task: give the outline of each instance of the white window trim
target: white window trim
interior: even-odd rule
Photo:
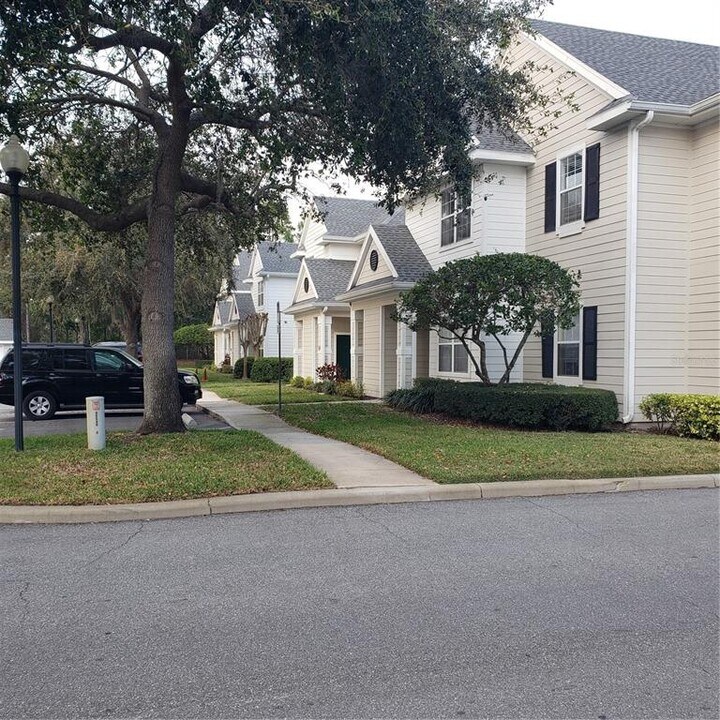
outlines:
[[[257,295],[258,307],[260,308],[265,306],[264,297],[265,293],[264,280],[259,278],[257,285]]]
[[[447,186],[441,190],[440,198],[439,202],[440,206],[440,252],[472,243],[473,219],[473,181],[471,180],[469,199],[469,205],[461,210],[458,210],[458,206],[457,199],[458,195],[457,190],[454,186]],[[469,233],[468,237],[457,240],[457,218],[465,209],[469,209]],[[453,237],[452,241],[446,244],[442,244],[442,221],[454,216],[453,231]],[[443,205],[442,194],[449,190],[453,191],[454,201],[454,212],[450,215],[443,215]]]
[[[446,345],[451,344],[453,348],[451,359],[451,363],[454,368],[455,348],[460,346],[464,351],[464,347],[456,336],[453,336],[452,340],[441,338],[439,332],[435,332],[437,342],[436,344],[437,372],[439,376],[451,378],[451,377],[464,379],[469,377],[471,372],[471,362],[468,356],[468,367],[466,372],[452,370],[448,371],[444,371],[440,370],[440,348],[441,344]]]
[[[561,238],[581,233],[585,226],[585,220],[584,216],[585,210],[586,176],[587,169],[586,150],[586,145],[584,144],[570,147],[556,154],[556,183],[555,202],[556,236]],[[575,154],[580,154],[582,158],[581,205],[581,219],[571,223],[561,224],[560,202],[561,188],[561,161],[566,158]]]
[[[558,375],[558,362],[559,358],[558,347],[558,337],[559,333],[557,327],[553,337],[553,382],[567,386],[581,386],[583,383],[582,373],[583,375],[583,309],[581,307],[578,313],[578,376]]]

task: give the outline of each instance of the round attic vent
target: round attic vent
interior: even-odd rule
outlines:
[[[377,250],[372,250],[370,254],[370,258],[369,259],[370,263],[370,267],[372,271],[376,271],[378,267],[378,254]]]
[[[309,290],[309,279],[306,277],[304,280],[303,287],[305,292],[307,293]]]

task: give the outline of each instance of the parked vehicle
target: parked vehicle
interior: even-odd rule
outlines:
[[[93,347],[107,347],[123,351],[128,353],[128,344],[124,341],[120,340],[118,341],[101,341],[93,344]],[[136,349],[137,359],[142,362],[143,357],[142,354],[142,346],[139,341],[136,345]]]
[[[126,353],[113,348],[63,344],[24,344],[23,349],[23,411],[26,417],[33,420],[49,419],[59,410],[84,408],[87,396],[104,396],[106,408],[132,408],[143,407],[143,367],[137,360]],[[14,381],[13,376],[14,356],[11,350],[0,363],[0,404],[14,405]],[[193,404],[203,396],[199,378],[194,372],[178,371],[179,390],[183,404]]]

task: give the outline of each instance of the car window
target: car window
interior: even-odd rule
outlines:
[[[49,365],[47,351],[43,350],[23,350],[22,356],[23,362],[23,372],[40,370],[41,369],[48,369]],[[8,372],[12,371],[14,367],[14,356],[12,350],[5,358],[2,364],[2,369]]]
[[[64,367],[63,351],[60,349],[50,349],[50,358],[53,368],[56,369],[62,370]]]
[[[124,370],[126,366],[124,359],[116,353],[108,350],[95,350],[93,353],[95,367],[96,371],[116,372]]]
[[[89,370],[90,368],[88,358],[88,352],[84,349],[64,349],[64,370]]]

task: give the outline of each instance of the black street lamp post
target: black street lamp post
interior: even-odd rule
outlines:
[[[22,344],[21,292],[20,271],[20,208],[19,185],[20,180],[27,170],[29,159],[27,151],[20,145],[17,137],[13,135],[6,146],[0,150],[0,164],[7,175],[11,185],[10,204],[11,208],[12,286],[13,336],[13,357],[15,436],[15,451],[24,451],[22,412]]]
[[[49,314],[49,318],[50,342],[52,345],[55,341],[54,324],[53,308],[54,302],[54,295],[49,295],[46,301],[48,306]]]

